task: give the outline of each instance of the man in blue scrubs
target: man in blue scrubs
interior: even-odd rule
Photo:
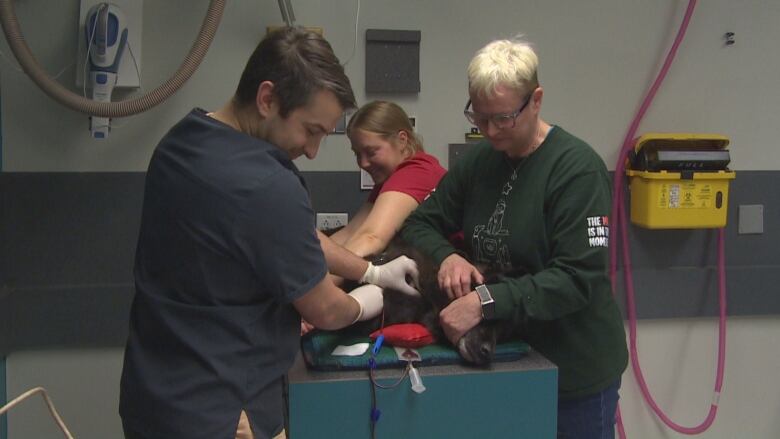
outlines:
[[[356,107],[351,85],[329,44],[318,35],[296,28],[287,28],[268,35],[250,57],[233,99],[215,113],[194,109],[167,133],[155,150],[148,169],[134,275],[136,287],[121,383],[120,409],[126,438],[162,439],[235,438],[239,418],[248,418],[255,438],[264,439],[281,433],[283,424],[282,379],[297,353],[301,316],[318,328],[335,329],[378,315],[382,308],[381,287],[409,289],[405,275],[416,275],[416,265],[406,257],[375,267],[318,234],[305,184],[292,160],[302,155],[313,160],[323,137],[333,130],[345,109]],[[330,280],[327,272],[368,283],[347,295]]]

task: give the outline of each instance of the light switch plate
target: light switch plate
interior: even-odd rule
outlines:
[[[739,205],[739,217],[738,234],[763,234],[763,215],[764,205]]]
[[[369,173],[362,169],[360,171],[360,186],[361,190],[370,190],[374,188],[375,183]]]

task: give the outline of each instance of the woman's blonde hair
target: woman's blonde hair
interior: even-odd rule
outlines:
[[[420,151],[424,151],[422,143],[419,137],[415,133],[411,123],[407,114],[401,107],[394,103],[386,101],[373,101],[363,106],[352,115],[347,126],[347,135],[350,135],[357,129],[378,134],[384,139],[389,139],[397,135],[399,131],[405,131],[408,137],[407,148],[410,156]]]
[[[495,92],[497,87],[503,85],[518,91],[522,94],[533,91],[538,85],[537,71],[539,62],[538,57],[530,43],[526,41],[520,35],[508,40],[497,40],[490,43],[478,51],[469,64],[467,71],[470,94],[491,97]]]

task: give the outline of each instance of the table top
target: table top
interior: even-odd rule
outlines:
[[[414,366],[425,376],[515,372],[549,370],[557,370],[556,366],[535,350],[530,349],[528,353],[518,360],[512,361],[496,362],[484,367],[470,366],[463,364],[428,366]],[[321,371],[309,369],[306,364],[300,351],[294,363],[288,374],[290,384],[313,382],[351,380],[364,380],[368,378],[367,370]],[[397,368],[377,369],[374,374],[378,378],[398,378],[403,368]]]

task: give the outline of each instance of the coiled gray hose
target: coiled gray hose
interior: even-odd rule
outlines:
[[[48,75],[40,66],[32,54],[23,37],[15,12],[12,0],[0,0],[0,20],[10,48],[26,74],[47,94],[59,103],[79,112],[100,117],[125,117],[143,112],[159,104],[179,89],[191,76],[200,64],[208,49],[219,25],[225,5],[226,0],[211,0],[207,13],[195,42],[179,68],[167,81],[153,90],[139,97],[119,102],[97,102],[83,97],[67,89]]]

